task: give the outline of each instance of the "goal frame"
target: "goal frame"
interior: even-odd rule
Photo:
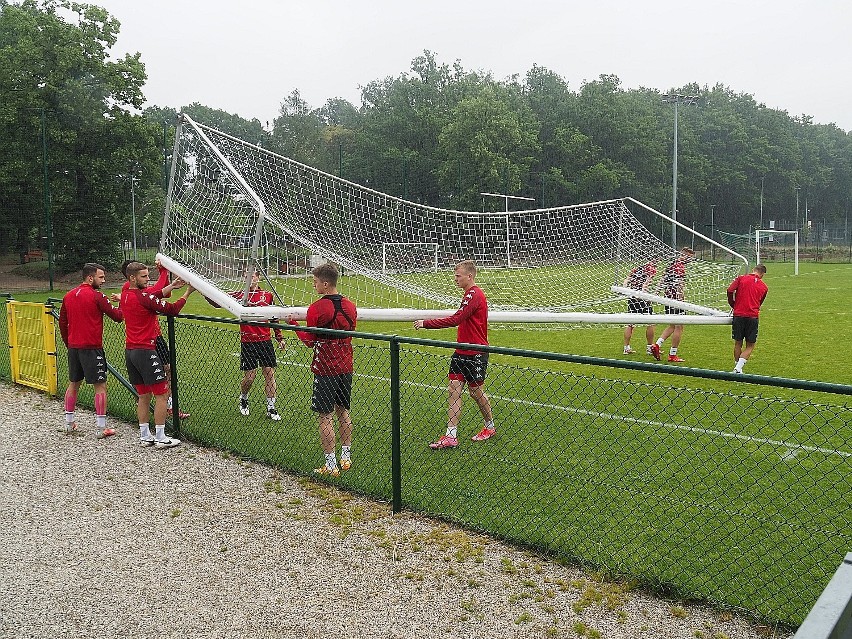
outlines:
[[[755,229],[755,260],[756,264],[760,263],[760,241],[761,233],[768,235],[773,235],[777,234],[782,235],[794,235],[794,275],[799,275],[799,235],[797,230]]]

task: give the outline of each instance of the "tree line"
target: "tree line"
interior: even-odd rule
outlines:
[[[801,227],[805,217],[839,223],[847,219],[852,189],[852,135],[831,124],[823,124],[757,103],[752,95],[735,92],[721,84],[711,87],[692,84],[664,92],[657,89],[623,89],[616,75],[603,75],[574,89],[556,73],[536,64],[524,74],[499,80],[486,73],[438,62],[435,53],[424,51],[403,74],[373,81],[362,89],[360,106],[335,97],[317,108],[308,104],[297,89],[283,98],[278,118],[265,123],[199,104],[142,108],[146,75],[140,53],[113,60],[109,54],[121,26],[104,8],[65,0],[0,0],[0,133],[6,143],[0,147],[0,253],[45,246],[50,236],[58,268],[72,270],[90,259],[118,262],[123,242],[130,239],[131,181],[140,234],[156,235],[162,222],[168,164],[178,111],[185,111],[198,121],[275,152],[368,187],[431,206],[461,210],[501,210],[505,201],[481,196],[482,191],[534,198],[521,208],[542,208],[631,196],[663,212],[671,211],[674,109],[665,94],[695,97],[694,104],[678,104],[678,220],[709,235],[711,214],[715,228],[742,233],[774,219],[780,228]]]

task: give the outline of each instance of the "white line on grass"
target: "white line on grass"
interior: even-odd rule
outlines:
[[[497,395],[489,395],[492,399],[539,408],[547,408],[575,414],[651,426],[661,427],[673,430],[679,430],[704,435],[716,436],[759,444],[765,444],[787,449],[781,459],[790,460],[795,456],[795,451],[819,452],[829,456],[833,455],[845,458],[852,458],[852,453],[839,450],[806,445],[709,429],[681,425],[653,420],[648,420],[597,411],[588,410]],[[401,385],[432,390],[441,390],[445,387],[416,382],[400,381]],[[390,379],[381,376],[355,373],[353,376],[388,383]],[[310,365],[290,363],[290,366],[308,367]]]

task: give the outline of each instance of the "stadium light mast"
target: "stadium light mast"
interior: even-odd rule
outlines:
[[[796,195],[796,216],[794,229],[798,231],[799,217],[799,195],[800,187],[796,185],[795,189]]]
[[[135,200],[135,183],[137,178],[132,174],[130,179],[131,185],[131,193],[132,215],[133,243],[132,242],[133,249],[134,261],[138,260],[137,251],[137,230],[136,223]]]
[[[673,149],[672,208],[671,216],[673,221],[677,221],[677,187],[678,165],[678,106],[681,102],[685,105],[697,105],[700,96],[696,95],[684,95],[677,93],[670,93],[662,96],[662,103],[674,103],[674,126]],[[677,228],[676,224],[672,224],[672,247],[677,249]]]
[[[505,210],[506,216],[505,220],[506,242],[506,264],[507,268],[511,267],[509,232],[509,200],[511,199],[535,202],[535,198],[507,195],[509,194],[504,194],[480,192],[481,197],[482,196],[505,198]]]

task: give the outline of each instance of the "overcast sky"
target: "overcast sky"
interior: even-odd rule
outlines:
[[[738,92],[753,94],[758,102],[794,115],[809,114],[818,123],[835,123],[846,131],[852,130],[852,7],[850,0],[723,0],[696,2],[689,0],[523,0],[368,0],[87,0],[104,7],[122,23],[115,54],[140,51],[149,76],[144,91],[148,105],[179,107],[195,102],[271,123],[285,97],[296,88],[312,108],[322,106],[328,98],[343,97],[359,107],[361,87],[371,81],[408,72],[412,60],[428,48],[442,64],[459,60],[466,70],[490,71],[497,80],[526,73],[535,63],[562,75],[573,91],[602,74],[618,75],[624,88],[650,87],[665,91],[692,82],[712,86],[719,82]]]

